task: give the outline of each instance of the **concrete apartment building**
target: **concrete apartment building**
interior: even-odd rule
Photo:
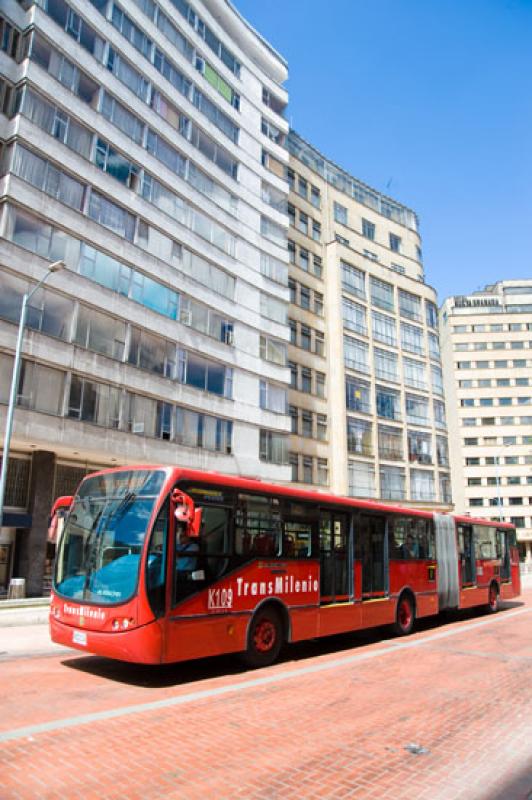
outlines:
[[[528,563],[532,562],[532,280],[504,280],[468,295],[450,297],[444,301],[441,311],[441,336],[445,387],[447,402],[453,499],[459,512],[492,519],[502,519],[515,523],[522,556]]]
[[[47,518],[53,497],[71,493],[83,475],[97,467],[136,462],[168,463],[289,481],[286,348],[288,340],[287,185],[283,174],[273,175],[264,164],[265,147],[285,170],[289,156],[281,141],[289,129],[283,115],[287,102],[285,62],[226,0],[38,0],[3,0],[0,24],[0,139],[3,143],[0,184],[0,427],[3,434],[22,297],[44,276],[50,263],[60,259],[66,263],[33,298],[23,345],[23,361],[10,457],[5,515],[0,533],[0,594],[13,574],[25,577],[29,596],[42,592]]]
[[[306,485],[317,485],[341,494],[403,502],[425,507],[450,507],[451,500],[447,434],[435,291],[425,283],[417,218],[413,211],[359,182],[291,130],[287,142],[290,158],[287,176],[289,184],[290,332],[289,356],[291,379],[289,397],[291,421],[290,456],[293,480]],[[281,166],[266,151],[265,162],[273,173],[281,175]]]

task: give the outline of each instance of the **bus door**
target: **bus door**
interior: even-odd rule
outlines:
[[[353,572],[352,549],[350,545],[350,515],[323,510],[320,514],[319,539],[320,543],[320,603],[349,602],[353,594]]]
[[[500,570],[500,581],[507,582],[511,580],[511,570],[510,547],[510,537],[505,530],[497,530],[497,550],[501,561]]]
[[[362,599],[368,599],[385,596],[388,592],[388,548],[386,530],[386,517],[360,514],[356,528],[357,550],[362,563]]]
[[[476,581],[476,574],[475,551],[473,533],[473,529],[471,525],[458,525],[458,545],[459,559],[461,567],[461,586],[465,587],[474,585]]]

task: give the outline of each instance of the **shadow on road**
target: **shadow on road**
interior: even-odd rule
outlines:
[[[118,683],[157,689],[192,683],[224,676],[244,674],[250,670],[240,662],[237,654],[232,654],[167,665],[143,665],[126,663],[96,656],[83,656],[63,659],[62,664],[68,668],[90,673]],[[346,651],[381,643],[397,638],[388,626],[341,634],[288,645],[284,649],[277,663],[285,663],[298,662],[335,653],[341,654]],[[424,618],[416,622],[416,633],[441,629],[458,622],[462,622],[487,616],[489,612],[475,608],[441,613],[438,617]],[[521,601],[504,601],[501,605],[501,613],[523,606]]]

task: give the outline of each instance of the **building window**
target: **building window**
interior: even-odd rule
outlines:
[[[286,414],[287,410],[287,390],[283,387],[277,386],[267,381],[260,380],[260,408],[280,414]]]
[[[434,476],[432,472],[412,469],[410,472],[411,486],[411,500],[434,502],[435,496]]]
[[[363,218],[362,221],[362,235],[367,238],[373,241],[375,238],[375,224]]]
[[[371,408],[370,403],[370,388],[368,384],[353,377],[346,377],[346,409],[365,413],[370,413]]]
[[[298,194],[306,200],[308,196],[308,184],[307,180],[300,176],[298,176]]]
[[[298,428],[299,412],[298,408],[293,406],[289,406],[289,414],[291,422],[291,433],[298,435]]]
[[[313,438],[313,421],[312,412],[304,410],[301,413],[301,436],[308,438]]]
[[[342,301],[343,318],[344,326],[350,330],[365,336],[367,335],[366,310],[364,307],[344,297],[343,296]]]
[[[380,494],[382,499],[389,499],[402,500],[406,498],[405,485],[405,474],[404,470],[398,467],[386,466],[380,466]]]
[[[301,348],[310,351],[311,349],[311,327],[301,324],[300,329],[300,344]]]
[[[286,435],[266,430],[261,429],[259,440],[259,456],[261,460],[271,463],[283,465],[288,463],[288,439]]]
[[[344,363],[347,368],[367,373],[369,372],[369,348],[366,343],[348,336],[344,336]]]
[[[362,271],[344,262],[341,262],[342,280],[342,284],[343,288],[362,299],[366,299],[365,282],[365,273]]]
[[[299,478],[299,457],[297,453],[289,453],[289,463],[291,467],[291,482],[298,482]]]
[[[370,422],[363,420],[347,417],[347,448],[349,453],[367,456],[371,456],[373,452],[372,443],[372,426]]]
[[[380,379],[396,382],[398,381],[398,359],[396,354],[374,347],[374,362],[375,376]]]
[[[399,288],[399,305],[400,315],[415,321],[422,321],[421,308],[421,298],[406,291]]]
[[[432,464],[432,439],[431,435],[417,431],[408,431],[408,445],[409,461],[424,464]]]
[[[424,355],[424,338],[422,329],[410,324],[403,322],[400,323],[401,333],[401,343],[402,349],[419,355]]]
[[[393,286],[378,279],[372,276],[370,278],[371,298],[372,304],[385,310],[392,311],[394,310],[394,305]]]
[[[407,422],[411,422],[418,425],[429,425],[429,402],[427,398],[414,395],[406,394],[406,399],[405,397]]]
[[[438,311],[436,305],[426,299],[425,303],[426,313],[426,320],[427,326],[437,329],[438,327]],[[458,326],[462,327],[466,328],[466,326]]]
[[[410,386],[414,388],[423,389],[427,389],[427,384],[425,368],[424,364],[405,357],[403,360],[403,364],[404,378],[406,385]]]
[[[340,204],[334,201],[334,217],[335,221],[346,226],[347,226],[348,222],[348,212],[347,208]]]
[[[310,457],[303,456],[302,460],[303,466],[303,482],[309,484],[313,483],[313,465],[312,458]]]
[[[378,416],[382,418],[397,421],[401,420],[400,399],[400,393],[387,388],[376,386],[376,411]]]
[[[324,458],[317,458],[317,477],[316,481],[318,485],[327,486],[329,482],[328,471],[328,460]]]
[[[438,466],[448,467],[449,464],[448,442],[447,438],[440,436],[436,436],[436,446],[437,460]],[[471,459],[466,459],[466,464],[468,461],[480,463],[478,459],[473,458]]]
[[[376,311],[372,311],[372,328],[373,338],[378,341],[393,347],[397,347],[397,336],[395,319],[387,316]]]
[[[373,498],[375,495],[375,473],[373,464],[364,462],[349,461],[348,468],[348,491],[350,496],[359,497],[364,497]]]
[[[392,252],[399,253],[401,249],[401,237],[391,233],[389,235],[390,250],[391,248]]]
[[[403,460],[403,434],[401,429],[379,424],[378,429],[378,442],[379,458],[389,460]]]

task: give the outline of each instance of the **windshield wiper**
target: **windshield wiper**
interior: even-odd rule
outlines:
[[[114,517],[119,515],[122,516],[129,507],[135,500],[138,494],[132,491],[128,491],[121,500],[117,506],[110,514],[107,523]]]

